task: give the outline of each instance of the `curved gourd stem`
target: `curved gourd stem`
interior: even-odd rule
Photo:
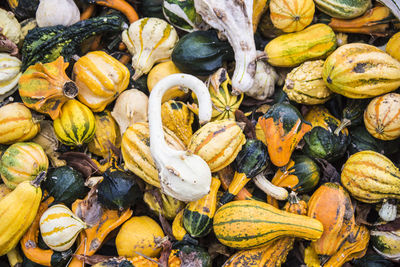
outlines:
[[[334,132],[334,134],[338,136],[341,131],[348,126],[352,125],[351,124],[351,120],[344,118],[341,122],[340,124]]]
[[[257,174],[253,179],[254,182],[257,187],[263,191],[268,195],[278,200],[283,200],[287,199],[288,195],[288,194],[287,190],[281,187],[276,186],[266,179],[263,174]]]
[[[165,141],[161,116],[161,105],[162,97],[166,91],[175,86],[179,86],[191,89],[197,96],[199,103],[199,118],[200,124],[207,122],[211,119],[212,107],[210,96],[208,89],[202,81],[192,75],[184,74],[172,74],[158,82],[151,92],[149,99],[148,112],[150,136],[150,147],[152,155],[155,155],[161,151],[172,154],[176,152],[176,151],[168,146]]]

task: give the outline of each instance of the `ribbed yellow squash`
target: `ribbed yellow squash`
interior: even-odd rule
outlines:
[[[400,61],[400,48],[399,50],[400,44],[400,32],[398,32],[391,37],[386,46],[386,52],[394,58]]]

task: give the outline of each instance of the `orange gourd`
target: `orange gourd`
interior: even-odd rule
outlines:
[[[280,29],[285,32],[295,32],[303,30],[307,26],[311,23],[314,15],[315,9],[315,5],[313,0],[271,0],[270,5],[270,17],[272,22],[276,28]]]

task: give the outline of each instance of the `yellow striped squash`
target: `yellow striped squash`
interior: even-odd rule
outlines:
[[[400,32],[394,34],[389,40],[386,46],[386,52],[394,58],[399,61],[400,61],[400,48],[399,50],[400,44]]]
[[[380,202],[385,199],[400,199],[400,171],[388,158],[381,154],[373,151],[366,150],[353,154],[346,162],[343,166],[341,177],[341,181],[343,185],[350,193],[353,197],[360,201],[367,203],[375,203]]]
[[[11,103],[4,106],[0,107],[0,144],[12,144],[12,143],[25,141],[31,139],[37,135],[40,130],[40,126],[39,121],[33,118],[31,111],[27,107],[21,103],[15,102],[16,103]]]
[[[246,249],[260,247],[268,244],[281,237],[296,237],[314,241],[321,237],[323,231],[323,227],[320,221],[303,215],[299,215],[280,210],[264,202],[253,200],[242,200],[230,202],[218,209],[214,217],[213,228],[217,239],[224,245],[239,249]]]
[[[365,126],[369,133],[374,137],[378,139],[385,140],[392,140],[396,139],[400,137],[400,94],[394,93],[390,93],[382,96],[377,97],[372,100],[367,107],[364,112],[364,120]]]
[[[195,154],[199,155],[202,159],[206,161],[210,168],[211,172],[215,172],[220,170],[232,163],[241,149],[246,140],[242,130],[236,122],[232,120],[225,120],[219,121],[210,122],[206,124],[193,134],[187,149]]]
[[[34,179],[39,173],[43,171],[47,171],[49,163],[48,164],[48,159],[42,147],[36,143],[30,142],[19,142],[9,146],[2,156],[0,162],[0,171],[1,177],[3,181],[10,189],[14,189],[18,184],[24,181],[30,181]]]
[[[158,175],[158,171],[152,158],[149,145],[150,145],[149,123],[141,122],[139,123],[135,123],[126,130],[122,138],[121,149],[126,168],[131,171],[149,184],[160,188],[160,183]],[[168,145],[177,150],[185,150],[185,146],[179,138],[171,131],[164,127],[165,139]]]
[[[270,0],[270,16],[271,20],[275,27],[284,31],[285,32],[294,32],[301,31],[311,23],[314,15],[315,10],[315,6],[313,0]]]
[[[132,65],[135,70],[135,72],[132,78],[136,80],[144,74],[147,74],[155,63],[167,60],[170,58],[173,49],[178,40],[178,36],[176,31],[173,26],[161,19],[153,17],[149,18],[143,18],[132,23],[129,28],[122,33],[122,39],[132,56]]]
[[[328,87],[334,92],[349,98],[354,98],[358,99],[365,98],[370,98],[396,90],[400,85],[400,62],[396,60],[386,53],[374,46],[361,43],[352,43],[341,46],[328,57],[324,63],[323,78]]]
[[[90,141],[93,137],[96,129],[95,118],[92,112],[88,107],[76,100],[69,100],[63,105],[61,110],[61,114],[54,122],[54,130],[57,138],[63,143],[67,145],[72,147],[79,146]]]
[[[130,73],[127,67],[113,57],[102,51],[93,51],[80,58],[74,65],[73,70],[73,77],[78,89],[78,99],[90,108],[95,112],[100,112],[104,110],[107,105],[117,98],[120,93],[126,89],[129,83]]]
[[[82,230],[86,228],[86,224],[73,213],[69,208],[62,204],[59,204],[52,206],[45,211],[41,217],[39,224],[41,236],[48,247],[55,251],[64,251],[70,248],[74,243],[79,234]]]
[[[17,84],[21,75],[20,68],[22,63],[21,62],[18,58],[10,55],[6,53],[0,53],[0,97],[11,91]]]

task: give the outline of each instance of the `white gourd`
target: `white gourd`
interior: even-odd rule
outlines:
[[[44,27],[60,25],[68,26],[74,24],[80,20],[80,12],[78,8],[73,0],[40,0],[40,3],[36,11],[36,20],[39,27]]]
[[[161,19],[152,17],[153,18],[143,18],[131,24],[128,29],[122,33],[122,39],[128,50],[132,56],[132,65],[135,71],[132,79],[136,80],[144,74],[147,74],[151,69],[155,63],[168,60],[172,53],[173,48],[178,41],[178,36],[176,31],[173,26]]]
[[[14,43],[17,44],[19,43],[21,35],[21,26],[17,19],[15,17],[14,13],[5,10],[0,8],[0,33],[4,35]]]
[[[272,66],[265,62],[260,60],[261,61],[257,61],[257,65],[256,72],[253,85],[247,92],[245,92],[246,95],[258,100],[264,100],[269,97],[273,96],[275,89],[275,85],[279,80],[279,76],[276,72]]]
[[[21,74],[20,70],[21,66],[21,61],[17,57],[11,56],[6,53],[0,53],[0,101],[2,101],[8,94],[12,93],[12,90],[17,88],[16,86],[18,83]]]

